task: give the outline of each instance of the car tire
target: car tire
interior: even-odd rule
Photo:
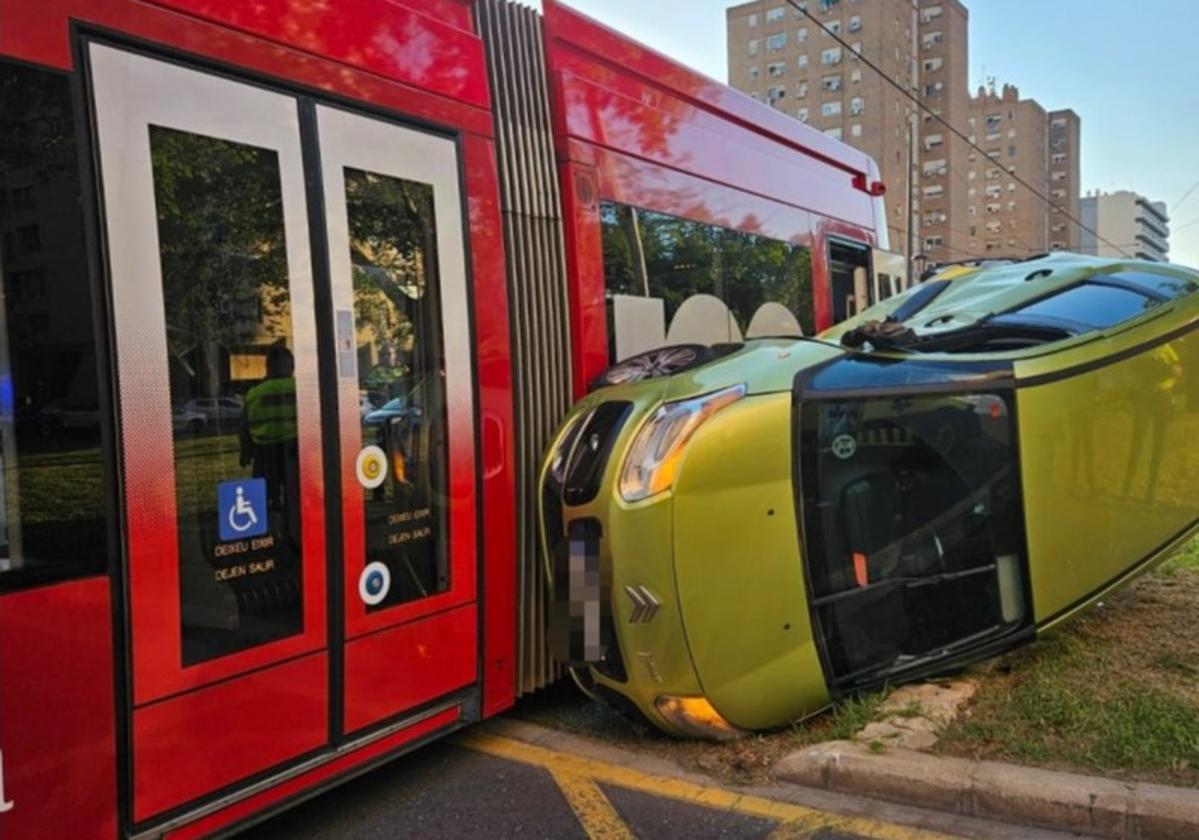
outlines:
[[[634,355],[608,368],[592,381],[591,390],[600,388],[674,375],[696,368],[712,360],[717,353],[710,347],[698,344],[681,344],[659,348]]]

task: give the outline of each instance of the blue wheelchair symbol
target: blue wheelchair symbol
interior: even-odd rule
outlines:
[[[239,480],[222,482],[218,485],[218,516],[220,541],[230,541],[262,535],[268,531],[266,500],[266,480],[261,478]]]

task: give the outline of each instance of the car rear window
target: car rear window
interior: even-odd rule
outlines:
[[[1088,283],[1082,283],[1007,314],[1074,322],[1098,329],[1110,327],[1137,316],[1158,305],[1158,301],[1146,295],[1126,289]]]

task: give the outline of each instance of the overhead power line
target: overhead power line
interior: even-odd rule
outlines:
[[[880,68],[854,48],[836,32],[829,28],[795,0],[785,0],[785,2],[799,12],[878,75],[882,80],[915,104],[918,109],[943,126],[946,130],[980,154],[987,160],[1006,171],[1004,164],[970,139],[924,103],[903,86],[894,80]],[[1131,258],[1129,254],[1083,223],[1031,184],[1015,173],[1008,171],[1012,178],[1048,206],[1060,213],[1080,228],[1094,236],[1100,241],[1115,249],[1125,256]]]
[[[1179,200],[1174,203],[1169,209],[1170,213],[1173,214],[1179,206],[1189,198],[1199,187],[1199,180],[1197,180],[1183,195]]]

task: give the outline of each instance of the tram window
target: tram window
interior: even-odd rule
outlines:
[[[386,455],[387,475],[377,487],[363,490],[367,563],[381,562],[389,568],[391,584],[381,602],[367,606],[370,612],[445,591],[449,585],[445,506],[446,495],[444,367],[437,288],[437,262],[431,185],[346,167],[344,176],[357,339],[362,446],[379,446]]]
[[[174,447],[183,664],[190,665],[295,634],[302,630],[300,491],[289,282],[279,163],[276,151],[153,125],[149,130],[165,313]]]
[[[606,292],[610,295],[630,295],[663,299],[667,324],[683,302],[697,294],[710,294],[724,301],[744,334],[758,312],[766,303],[782,304],[795,320],[796,331],[811,334],[814,330],[810,249],[787,242],[612,202],[602,202],[600,215]]]
[[[99,380],[72,99],[67,75],[0,60],[0,194],[8,193],[9,201],[0,203],[0,276],[4,288],[0,300],[0,591],[104,571],[107,564],[108,528],[104,500],[109,492],[101,451]]]

